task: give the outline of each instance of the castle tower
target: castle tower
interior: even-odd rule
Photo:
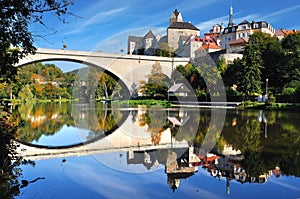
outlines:
[[[171,15],[169,21],[169,26],[170,26],[175,22],[183,22],[183,19],[181,14],[176,8]]]

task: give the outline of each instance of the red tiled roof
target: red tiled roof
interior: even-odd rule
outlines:
[[[281,29],[276,30],[275,35],[276,36],[286,36],[290,34],[295,34],[300,33],[300,30],[294,30],[296,29],[292,30],[288,30],[280,28]]]
[[[282,29],[278,29],[275,33],[274,35],[277,36],[284,36],[284,33]]]
[[[230,45],[235,45],[244,44],[248,42],[248,38],[242,38],[242,37],[238,39],[231,42]]]
[[[209,49],[221,49],[219,46],[214,43],[210,43],[206,44],[202,46],[198,49],[196,50],[203,50],[206,49],[204,50]]]
[[[294,34],[300,33],[300,31],[298,30],[282,30],[285,35]]]
[[[189,41],[192,41],[204,42],[209,43],[215,43],[214,39],[209,37],[210,38],[201,38],[198,36],[196,36],[194,37]]]

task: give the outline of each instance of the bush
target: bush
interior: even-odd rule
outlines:
[[[61,97],[65,99],[71,99],[72,96],[70,96],[72,95],[67,92],[64,92]]]
[[[31,91],[28,86],[26,86],[22,88],[18,94],[18,98],[22,100],[23,101],[31,100],[33,99],[33,95]]]
[[[275,103],[276,101],[276,97],[271,93],[270,93],[267,100],[266,101],[266,105],[271,105]]]
[[[283,95],[287,95],[290,96],[295,94],[296,92],[296,88],[289,87],[285,87],[284,89],[283,87],[282,93]]]

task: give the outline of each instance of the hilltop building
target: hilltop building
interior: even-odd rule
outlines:
[[[169,26],[167,29],[167,33],[168,43],[169,48],[173,51],[177,49],[178,49],[179,45],[180,37],[183,36],[189,36],[187,37],[196,36],[200,36],[200,30],[191,23],[189,22],[184,22],[181,14],[176,8],[175,10],[171,15],[169,21],[170,21]]]
[[[213,25],[212,29],[208,32],[210,33],[204,33],[204,35],[205,39],[206,39],[210,38],[214,40],[219,47],[220,45],[220,35],[222,31],[223,33],[224,27],[223,23],[221,24],[217,24]]]
[[[134,36],[128,36],[128,54],[135,54],[154,55],[155,51],[162,43],[166,43],[169,48],[173,51],[178,50],[179,45],[185,42],[193,36],[200,36],[200,30],[191,23],[189,22],[184,22],[181,14],[176,8],[171,15],[169,19],[169,26],[167,29],[167,35],[163,36],[158,35],[154,35],[151,29],[147,34],[142,37]]]
[[[159,34],[155,36],[151,30],[148,30],[150,31],[143,36],[144,37],[133,36],[129,36],[128,41],[128,54],[133,54],[148,55],[152,55],[154,54],[156,49],[157,49],[162,38],[161,37]]]
[[[204,45],[203,45],[195,51],[195,56],[197,57],[201,57],[205,56],[209,53],[219,51],[222,49],[216,44],[214,43],[209,43]]]
[[[208,37],[206,38],[202,38],[199,36],[193,36],[191,37],[187,37],[184,42],[179,42],[179,47],[175,52],[175,54],[181,57],[186,57],[195,58],[196,56],[196,51],[201,47],[204,45],[217,45],[216,41],[212,38]],[[179,38],[183,40],[181,41],[184,41],[182,38],[186,38],[183,36],[182,36]]]
[[[228,25],[223,31],[221,35],[221,47],[222,49],[226,49],[230,48],[230,44],[236,40],[240,39],[238,38],[243,38],[248,39],[250,35],[257,31],[259,31],[270,34],[273,37],[275,33],[275,29],[268,23],[264,21],[256,22],[254,21],[250,22],[246,20],[243,21],[237,25],[236,26],[233,22],[233,9],[231,5],[229,13],[229,21]]]
[[[282,39],[290,34],[296,34],[300,33],[300,31],[298,30],[288,30],[280,28],[281,29],[279,29],[275,32],[275,36],[280,40],[282,40]]]
[[[256,22],[254,21],[250,22],[245,20],[238,24],[234,24],[233,13],[233,7],[230,5],[229,12],[229,20],[226,28],[223,23],[213,25],[209,32],[204,34],[204,38],[200,38],[200,30],[190,22],[184,22],[181,12],[176,9],[173,11],[169,19],[169,26],[167,29],[167,35],[162,36],[153,34],[151,30],[142,37],[133,36],[129,36],[128,41],[128,54],[135,54],[154,55],[157,48],[161,48],[174,52],[175,56],[184,57],[188,57],[194,59],[198,58],[217,61],[222,57],[225,57],[227,63],[232,63],[234,59],[241,58],[244,50],[244,46],[248,43],[249,36],[258,31],[270,34],[272,36],[277,36],[280,40],[286,35],[299,32],[294,30],[292,31],[279,29],[277,32],[268,22],[262,21]]]

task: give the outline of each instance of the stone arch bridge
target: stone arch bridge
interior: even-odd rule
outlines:
[[[94,67],[98,67],[104,70],[118,79],[122,81],[128,88],[140,78],[145,79],[145,75],[150,73],[153,64],[158,63],[162,66],[163,73],[170,77],[173,69],[179,65],[183,65],[187,64],[191,60],[188,58],[180,58],[160,57],[156,56],[136,55],[118,54],[99,52],[76,51],[74,50],[64,50],[50,49],[38,48],[35,54],[31,54],[27,56],[20,60],[16,67],[18,67],[33,63],[45,61],[67,61],[79,63]]]

